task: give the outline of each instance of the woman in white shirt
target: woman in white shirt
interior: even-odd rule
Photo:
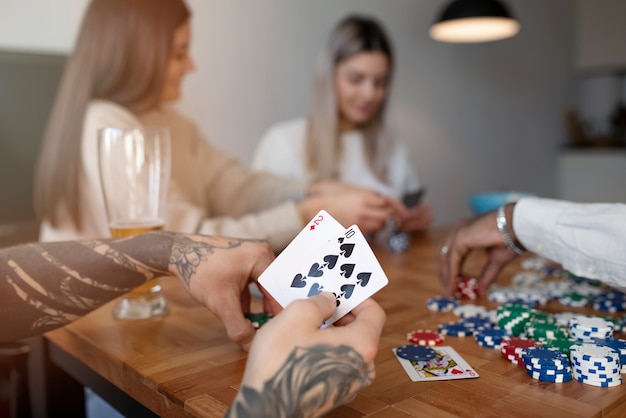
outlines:
[[[385,108],[392,77],[394,60],[391,42],[380,24],[371,18],[353,15],[343,19],[334,30],[319,57],[315,73],[312,108],[307,118],[280,123],[270,128],[260,142],[253,158],[252,169],[264,171],[303,180],[340,180],[349,184],[373,189],[383,194],[400,198],[421,188],[416,174],[407,158],[406,150],[401,142],[392,137],[385,123]],[[410,216],[399,225],[403,230],[412,231],[425,229],[431,224],[433,217],[430,207],[423,203],[410,208]]]

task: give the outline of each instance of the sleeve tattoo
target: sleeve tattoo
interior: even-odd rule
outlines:
[[[3,325],[0,329],[0,341],[10,341],[44,332],[66,324],[139,285],[151,279],[165,275],[170,271],[176,271],[187,287],[199,264],[217,249],[230,249],[241,245],[244,240],[203,237],[192,237],[166,232],[156,232],[127,238],[96,240],[77,242],[35,243],[0,250],[0,312]]]
[[[262,392],[243,385],[227,413],[228,418],[261,417],[314,417],[345,402],[360,389],[370,384],[374,376],[373,366],[369,366],[358,352],[348,345],[334,346],[320,344],[306,348],[295,348],[282,367],[273,378],[265,382]]]

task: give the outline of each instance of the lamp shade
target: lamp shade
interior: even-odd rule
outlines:
[[[493,41],[512,37],[520,31],[520,25],[512,16],[504,4],[497,0],[454,0],[444,8],[440,16],[430,29],[430,34],[433,39],[444,42],[468,43]]]

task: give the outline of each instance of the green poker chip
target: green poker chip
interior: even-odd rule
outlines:
[[[273,316],[271,313],[263,312],[258,312],[254,313],[244,313],[244,315],[247,319],[251,321],[252,325],[257,329],[259,328],[269,321]]]

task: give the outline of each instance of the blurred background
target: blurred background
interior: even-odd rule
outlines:
[[[406,143],[422,183],[427,187],[426,200],[434,207],[437,225],[446,225],[472,213],[467,198],[474,193],[497,190],[513,190],[580,201],[626,201],[626,153],[616,117],[626,101],[624,77],[626,70],[626,3],[622,0],[505,0],[522,27],[514,38],[479,44],[453,44],[434,41],[428,35],[429,27],[449,0],[265,0],[256,2],[241,0],[187,0],[193,12],[193,54],[197,69],[184,83],[184,98],[178,105],[198,122],[208,140],[248,164],[257,142],[270,124],[307,114],[313,67],[318,52],[332,26],[347,13],[356,12],[376,16],[387,28],[395,44],[397,65],[389,115],[398,134]],[[87,0],[1,0],[0,11],[0,223],[0,244],[26,232],[37,236],[31,209],[32,171],[39,143],[66,55],[70,53]]]

